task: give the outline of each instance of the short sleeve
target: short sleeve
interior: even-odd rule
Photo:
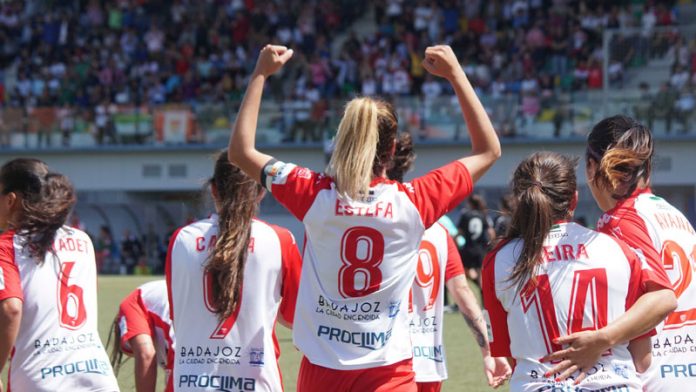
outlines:
[[[511,357],[509,332],[507,321],[507,313],[497,297],[495,286],[495,257],[496,253],[492,252],[484,260],[482,272],[482,287],[483,301],[488,320],[489,330],[489,340],[492,357]]]
[[[627,259],[630,269],[630,274],[628,291],[626,299],[625,310],[630,309],[640,297],[647,292],[649,287],[653,289],[659,288],[671,290],[671,285],[657,274],[653,273],[641,251],[636,251],[618,239],[618,241]],[[656,335],[656,329],[651,330],[632,340],[636,340]]]
[[[626,245],[639,255],[644,275],[643,286],[655,283],[659,286],[671,288],[670,281],[664,269],[659,252],[655,247],[642,218],[634,211],[633,210],[623,211],[620,217],[605,215],[598,225],[599,231],[622,241]]]
[[[446,282],[453,278],[465,274],[462,261],[456,245],[454,241],[450,235],[447,235],[447,259],[445,273],[445,282]]]
[[[143,334],[154,336],[154,332],[148,317],[146,309],[141,298],[141,289],[136,289],[127,296],[121,303],[119,307],[119,326],[121,330],[121,339],[120,344],[124,352],[132,354],[132,350],[129,341],[136,336]]]
[[[302,265],[302,260],[295,240],[292,234],[286,229],[277,226],[273,226],[280,240],[282,259],[282,285],[281,290],[282,300],[279,309],[280,314],[282,315],[283,319],[290,323],[293,323]]]
[[[287,209],[298,219],[302,221],[317,195],[321,190],[330,188],[330,179],[322,174],[314,172],[306,168],[289,163],[272,160],[263,168],[261,177],[262,185],[275,197],[277,201]]]
[[[465,198],[469,196],[473,189],[473,183],[469,172],[465,165],[459,161],[455,161],[403,185],[412,192],[410,195],[420,214],[423,223],[425,227],[429,227],[436,222],[440,217],[460,204]]]
[[[15,261],[15,255],[13,242],[14,236],[14,232],[10,231],[0,235],[0,301],[10,298],[17,298],[23,301],[23,294],[19,271]]]

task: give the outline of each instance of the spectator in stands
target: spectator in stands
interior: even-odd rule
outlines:
[[[675,108],[674,112],[676,120],[682,125],[681,133],[687,133],[689,130],[689,121],[696,107],[696,99],[694,96],[693,88],[689,87],[684,87],[681,92],[675,104]]]
[[[95,256],[97,264],[97,269],[99,273],[108,272],[114,272],[114,265],[119,264],[118,247],[113,239],[110,228],[104,225],[100,227],[100,229],[95,246]]]
[[[120,274],[125,274],[132,275],[136,266],[143,255],[144,254],[142,245],[137,236],[133,235],[129,229],[125,229],[121,243],[121,267]]]
[[[674,112],[674,107],[677,97],[677,93],[668,81],[661,84],[660,89],[653,100],[648,113],[648,127],[653,130],[654,119],[664,119],[666,123],[666,131],[669,133],[671,129],[672,120]]]

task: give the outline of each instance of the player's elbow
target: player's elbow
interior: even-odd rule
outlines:
[[[134,337],[130,340],[130,346],[131,346],[136,363],[141,363],[146,365],[150,364],[154,360],[156,355],[156,351],[150,336],[146,334],[141,334]]]
[[[676,295],[672,290],[668,289],[662,289],[655,293],[660,296],[657,301],[661,315],[661,319],[665,318],[676,309],[678,305]]]
[[[150,364],[155,360],[156,354],[154,347],[150,346],[146,346],[134,351],[134,358],[136,361],[136,363],[140,363],[146,365],[146,366]]]
[[[0,313],[3,319],[4,323],[14,321],[20,319],[22,315],[22,301],[17,298],[8,298],[0,303]]]

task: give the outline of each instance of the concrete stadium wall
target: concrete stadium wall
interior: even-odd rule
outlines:
[[[2,161],[22,156],[36,157],[46,161],[52,168],[69,176],[80,193],[80,204],[77,211],[85,211],[91,207],[107,209],[100,214],[99,224],[111,224],[118,233],[120,227],[131,226],[130,221],[141,219],[134,229],[141,232],[151,223],[162,229],[172,224],[176,225],[187,218],[209,208],[209,204],[195,199],[212,172],[214,158],[220,146],[187,146],[176,148],[131,147],[127,149],[122,147],[84,150],[62,150],[6,151],[0,152]],[[657,157],[652,180],[655,188],[689,216],[693,223],[696,219],[696,139],[692,137],[657,141]],[[583,140],[549,141],[543,142],[508,142],[503,145],[503,157],[479,182],[478,187],[496,208],[495,201],[505,190],[516,165],[524,158],[535,151],[547,150],[581,157],[577,178],[581,187],[585,182]],[[412,178],[468,153],[469,146],[457,143],[423,143],[416,146],[417,158],[415,168],[406,178]],[[323,170],[326,158],[320,145],[308,145],[262,148],[279,159],[303,165],[315,170]],[[301,228],[277,203],[267,200],[262,208],[262,216],[274,223],[284,223],[292,227],[296,235],[301,236]],[[592,223],[600,213],[594,204],[588,190],[583,186],[580,190],[581,201],[578,212]],[[114,219],[123,209],[134,218]],[[456,218],[457,212],[450,214]]]

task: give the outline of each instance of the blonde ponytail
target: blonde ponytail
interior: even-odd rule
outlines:
[[[367,194],[372,177],[381,175],[386,163],[390,163],[393,154],[392,150],[398,124],[392,107],[388,103],[365,97],[353,99],[347,104],[344,115],[339,125],[335,141],[335,148],[326,171],[328,175],[334,178],[340,196],[355,199]]]

